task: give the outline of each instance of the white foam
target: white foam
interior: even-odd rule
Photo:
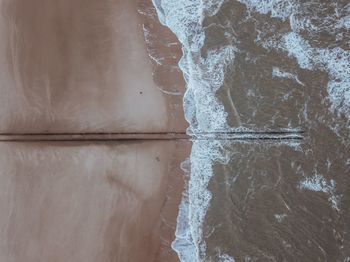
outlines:
[[[287,214],[275,214],[275,217],[278,222],[278,223],[282,223],[287,216]]]
[[[284,47],[287,51],[290,57],[294,57],[297,61],[300,67],[304,69],[308,69],[311,70],[313,69],[313,65],[312,61],[313,57],[313,51],[309,44],[299,35],[293,32],[292,32],[285,34],[282,40],[282,47]]]
[[[204,12],[205,10],[206,15],[211,16],[212,16],[216,15],[221,8],[222,6],[227,0],[202,0],[203,6]]]
[[[319,68],[323,69],[323,70],[328,72],[329,76],[328,89],[329,97],[332,103],[333,110],[338,110],[344,113],[349,117],[350,115],[350,52],[337,47],[332,49],[320,49],[316,50],[317,56],[316,56],[319,60]]]
[[[350,16],[345,16],[347,17],[344,17],[340,19],[339,20],[337,24],[337,28],[341,28],[350,29]]]
[[[339,211],[338,202],[339,202],[339,198],[340,197],[335,194],[336,188],[336,183],[334,180],[330,180],[329,182],[322,176],[319,173],[311,177],[303,179],[305,180],[300,181],[299,187],[300,189],[309,190],[317,192],[322,192],[329,195],[329,200],[333,208]]]
[[[261,44],[262,47],[267,48],[283,49],[288,53],[290,57],[296,59],[301,69],[312,70],[321,70],[329,74],[329,81],[327,85],[327,90],[329,95],[329,99],[332,105],[330,109],[337,114],[341,113],[350,119],[350,52],[339,47],[321,48],[313,48],[299,33],[306,30],[310,34],[316,34],[322,31],[334,32],[334,28],[341,28],[350,29],[350,4],[340,10],[335,8],[335,14],[329,14],[328,21],[319,25],[307,16],[307,12],[303,12],[303,6],[292,0],[265,0],[261,1],[257,0],[238,0],[245,4],[250,11],[257,12],[284,20],[289,19],[291,31],[283,35],[279,43],[274,36],[262,42],[258,38],[256,42]],[[312,19],[318,19],[314,15]],[[284,9],[279,7],[285,6]]]
[[[206,244],[202,238],[203,234],[202,227],[205,217],[208,208],[212,197],[211,193],[208,189],[208,185],[210,180],[213,175],[213,164],[216,162],[227,163],[229,157],[224,154],[223,145],[224,142],[216,140],[195,140],[193,144],[191,155],[191,172],[188,192],[189,196],[189,211],[188,215],[191,237],[196,249],[196,256],[198,260],[205,257],[206,248]]]
[[[258,12],[262,14],[270,14],[271,17],[274,17],[279,18],[284,20],[288,18],[293,12],[295,8],[295,6],[294,1],[286,0],[237,0],[240,2],[246,5],[249,11],[253,11]]]
[[[226,0],[152,0],[157,10],[160,21],[174,32],[183,46],[183,56],[179,64],[187,84],[187,88],[184,98],[185,117],[190,124],[190,131],[195,135],[205,132],[228,130],[227,115],[222,104],[217,100],[215,93],[223,84],[226,71],[233,63],[237,50],[231,45],[223,46],[210,50],[203,56],[201,52],[205,39],[202,24],[203,16],[217,14]],[[223,148],[225,142],[218,140],[195,140],[193,144],[190,160],[191,164],[191,172],[188,185],[188,190],[181,203],[175,240],[172,245],[179,255],[180,261],[191,262],[200,261],[206,257],[206,244],[203,238],[203,224],[212,196],[208,188],[209,181],[213,175],[213,165],[217,162],[226,163],[228,159]],[[239,0],[254,10],[285,20],[292,15],[295,9],[293,1],[271,0],[258,1],[250,0]],[[309,50],[306,42],[298,35],[289,35],[296,38],[296,43],[289,41],[287,35],[278,48],[290,51],[289,55],[297,59],[303,68],[310,69],[314,68],[314,59],[308,55]],[[225,254],[218,254],[217,261],[232,262],[233,258]],[[300,143],[287,142],[292,146],[298,147]],[[293,77],[285,72],[284,76]]]
[[[172,248],[176,251],[179,256],[180,261],[196,261],[196,249],[193,243],[189,222],[189,208],[190,208],[188,196],[189,195],[185,194],[182,199],[181,203],[179,207],[179,212],[177,220],[177,225],[175,235],[176,237],[172,244]]]
[[[176,238],[172,245],[173,249],[177,252],[181,261],[191,262],[198,261],[205,257],[206,249],[206,243],[202,238],[203,234],[202,227],[207,210],[209,206],[212,195],[207,188],[211,177],[213,176],[213,165],[215,161],[222,163],[226,163],[228,160],[228,156],[224,155],[225,150],[222,150],[223,146],[222,141],[198,140],[193,142],[193,145],[190,160],[191,169],[190,178],[187,191],[183,196],[177,221]]]
[[[305,86],[305,84],[300,81],[296,75],[285,71],[277,67],[273,67],[272,76],[281,78],[285,78],[293,80],[300,84],[300,85]]]
[[[327,72],[329,76],[329,81],[327,85],[327,89],[332,106],[331,110],[341,112],[349,117],[350,111],[350,52],[339,47],[324,49],[326,48],[313,48],[299,35],[293,32],[284,35],[282,46],[286,49],[290,56],[295,58],[301,68],[310,70],[315,69],[321,70]]]
[[[215,92],[222,84],[224,80],[224,74],[227,66],[233,62],[235,50],[232,46],[221,47],[215,50],[210,50],[205,58],[201,57],[200,50],[203,45],[205,36],[201,26],[203,12],[216,13],[224,2],[220,0],[213,1],[183,0],[178,1],[166,0],[153,0],[158,12],[161,22],[170,28],[177,36],[183,46],[183,56],[180,62],[180,67],[184,74],[185,79],[187,83],[187,90],[184,99],[185,116],[193,132],[204,130],[208,132],[228,128],[226,119],[227,115],[222,104],[220,104],[215,96]]]
[[[195,0],[180,0],[176,1],[170,0],[152,0],[155,7],[156,7],[159,18],[162,23],[170,28],[176,35],[179,40],[185,47],[195,51],[198,51],[201,46],[202,46],[204,35],[201,31],[201,27],[200,25],[202,17],[202,5],[201,1]]]
[[[225,71],[228,65],[232,64],[234,57],[235,49],[230,46],[226,46],[208,52],[206,58],[197,56],[195,62],[192,56],[186,60],[188,69],[189,71],[187,75],[188,79],[187,86],[187,91],[185,95],[185,101],[190,101],[194,104],[188,107],[188,102],[185,105],[186,119],[190,122],[193,133],[204,131],[208,132],[227,129],[229,128],[226,121],[227,115],[222,104],[216,99],[215,92],[223,85]],[[183,70],[187,73],[185,67],[181,66]]]
[[[179,64],[187,84],[187,88],[184,98],[185,117],[190,124],[190,131],[195,135],[203,131],[208,132],[227,129],[227,115],[222,104],[216,98],[215,93],[222,85],[224,81],[224,75],[228,66],[233,62],[236,49],[231,46],[225,46],[214,49],[208,51],[204,58],[200,52],[205,36],[201,26],[203,15],[213,15],[217,13],[225,1],[219,0],[180,0],[176,1],[170,0],[153,0],[161,22],[174,32],[183,46],[183,56]],[[202,237],[202,226],[211,198],[211,194],[207,188],[210,179],[213,175],[212,167],[215,161],[223,162],[226,158],[221,154],[222,142],[216,141],[200,140],[202,141],[194,141],[190,158],[191,164],[191,172],[188,187],[188,196],[184,196],[180,208],[176,233],[176,238],[172,245],[173,249],[177,252],[181,261],[191,262],[198,261],[205,257],[206,249],[206,244]]]
[[[235,259],[226,254],[221,254],[223,255],[219,255],[218,259],[219,258],[218,262],[235,262]]]

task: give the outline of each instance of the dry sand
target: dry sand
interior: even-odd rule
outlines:
[[[28,262],[49,261],[65,262],[96,261],[105,262],[178,261],[176,254],[170,248],[170,244],[174,237],[178,207],[183,186],[182,172],[179,167],[188,154],[190,143],[186,141],[157,141],[159,142],[87,143],[62,142],[28,143],[0,143],[0,190],[1,194],[0,203],[1,212],[0,217],[0,261],[15,262],[24,261]]]
[[[186,127],[182,109],[182,97],[184,86],[177,64],[181,51],[176,39],[169,30],[159,24],[150,0],[75,0],[71,1],[61,0],[5,0],[0,2],[0,93],[0,133],[25,133],[122,132],[183,132]],[[145,29],[151,32],[153,42],[145,41]],[[155,62],[154,57],[161,58],[161,63]],[[174,46],[170,49],[168,43]]]
[[[82,262],[142,262],[178,261],[177,255],[169,248],[174,235],[179,204],[183,187],[183,179],[179,164],[189,155],[190,143],[185,140],[163,141],[141,141],[143,132],[151,140],[158,133],[183,133],[187,125],[183,117],[182,102],[184,83],[177,65],[181,52],[180,46],[169,30],[159,24],[150,0],[5,0],[0,2],[0,135],[37,134],[38,140],[51,139],[44,134],[65,134],[64,139],[75,133],[71,138],[97,139],[100,133],[128,133],[128,139],[137,136],[139,142],[0,142],[0,261],[13,262]],[[110,135],[109,139],[118,138],[120,134]],[[164,139],[173,137],[162,134]]]

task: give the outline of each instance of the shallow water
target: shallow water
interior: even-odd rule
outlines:
[[[188,175],[188,187],[178,216],[177,235],[172,247],[178,252],[181,261],[350,261],[349,228],[349,200],[350,150],[349,146],[350,92],[350,4],[345,1],[290,1],[268,0],[262,1],[244,0],[208,1],[184,0],[175,2],[170,0],[154,0],[160,20],[174,32],[183,46],[183,56],[180,63],[187,85],[184,104],[186,118],[190,124],[189,132],[195,137],[190,158],[184,165]]]

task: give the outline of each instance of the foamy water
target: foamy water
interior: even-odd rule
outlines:
[[[209,189],[211,181],[218,175],[214,168],[229,166],[231,162],[242,158],[246,149],[239,151],[240,146],[229,141],[232,137],[232,132],[269,131],[273,130],[296,133],[304,129],[312,134],[319,130],[326,130],[325,136],[329,134],[328,127],[332,132],[330,140],[345,141],[349,134],[350,96],[350,50],[349,42],[350,4],[325,3],[273,0],[256,1],[252,0],[227,1],[223,0],[201,1],[193,0],[153,0],[161,22],[173,31],[183,46],[183,56],[179,64],[187,84],[187,89],[184,99],[185,116],[190,125],[188,132],[199,140],[194,139],[191,155],[188,161],[188,186],[180,208],[176,237],[172,246],[178,253],[181,261],[235,261],[234,254],[228,254],[225,249],[218,246],[214,248],[209,247],[206,239],[211,239],[204,226],[211,213],[208,211],[215,200],[215,191]],[[340,198],[334,178],[327,179],[320,173],[314,174],[323,164],[309,155],[318,152],[315,141],[320,141],[306,134],[306,145],[301,147],[298,141],[282,140],[272,146],[266,145],[261,147],[281,148],[294,157],[298,154],[304,154],[313,168],[307,166],[296,168],[291,160],[290,167],[299,181],[292,187],[301,192],[305,191],[320,192],[326,195],[330,205],[336,212],[341,212]],[[280,61],[269,68],[270,74],[265,86],[271,83],[296,88],[275,97],[265,96],[259,88],[259,78],[254,82],[255,88],[248,89],[239,97],[233,95],[240,84],[234,80],[233,75],[243,73],[250,77],[248,69],[240,68],[244,60],[254,64],[261,56],[263,60],[273,56]],[[259,111],[251,109],[251,105],[247,106],[246,113],[252,111],[248,118],[245,114],[244,101],[250,97],[268,99],[275,108],[277,113],[271,115],[267,122],[259,123]],[[322,76],[325,80],[319,88],[319,92],[325,92],[326,96],[319,98],[322,104],[319,115],[311,101],[315,95],[311,91],[312,76],[308,77],[308,72]],[[243,18],[238,21],[252,31],[238,32],[240,26],[234,24],[239,9]],[[282,223],[290,216],[283,213],[273,215],[277,223]],[[253,52],[244,50],[244,41],[254,46]],[[256,35],[254,42],[244,40],[247,34]],[[265,134],[259,137],[253,133],[248,133],[249,138],[264,138]],[[245,256],[243,261],[255,261],[253,257]],[[328,168],[323,174],[330,176],[332,168]],[[289,111],[298,107],[294,115]],[[270,111],[269,103],[263,104]],[[302,92],[310,96],[304,99]],[[278,132],[277,137],[286,135]],[[342,151],[341,158],[347,159]],[[291,110],[282,111],[290,106]],[[248,77],[242,76],[241,81]],[[346,164],[343,170],[348,170]],[[213,224],[212,232],[216,230]],[[323,40],[323,35],[328,36]]]
[[[324,7],[312,2],[299,3],[299,1],[267,0],[263,2],[252,0],[239,0],[244,3],[250,11],[255,11],[265,15],[269,14],[274,17],[284,20],[288,19],[292,31],[286,33],[280,36],[279,42],[274,41],[275,36],[271,37],[260,44],[266,48],[280,49],[288,53],[291,57],[295,58],[302,69],[314,70],[317,69],[327,72],[329,76],[329,81],[327,87],[329,98],[333,104],[332,109],[348,115],[350,114],[350,63],[350,51],[346,49],[336,46],[332,46],[325,48],[320,48],[312,47],[308,41],[300,33],[307,32],[309,36],[315,35],[321,32],[334,32],[335,28],[349,30],[350,16],[350,4],[340,7],[340,4],[334,3],[329,3],[327,7],[331,7],[333,12],[328,13],[326,18],[318,16],[317,9],[321,12]],[[339,41],[346,40],[343,33],[337,33],[336,38]],[[307,8],[314,8],[315,12],[310,12]],[[349,48],[349,41],[346,47]]]

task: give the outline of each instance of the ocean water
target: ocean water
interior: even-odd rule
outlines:
[[[160,21],[172,30],[182,44],[183,56],[179,64],[187,86],[184,102],[185,116],[190,125],[188,131],[193,137],[192,153],[183,165],[188,183],[180,208],[177,226],[176,238],[172,245],[182,261],[350,261],[350,131],[350,5],[348,1],[302,0],[153,0]]]

